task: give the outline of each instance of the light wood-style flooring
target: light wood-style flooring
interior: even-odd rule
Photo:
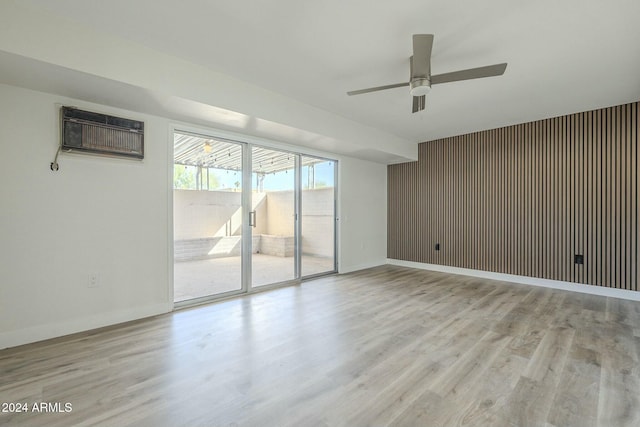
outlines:
[[[0,402],[47,402],[72,403],[71,413],[0,413],[0,425],[51,426],[410,426],[640,426],[640,303],[481,279],[389,266],[383,266],[351,274],[326,277],[294,286],[181,311],[123,325],[0,351]]]

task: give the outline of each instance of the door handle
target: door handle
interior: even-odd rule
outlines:
[[[256,211],[250,211],[249,214],[249,226],[254,227],[256,227]]]

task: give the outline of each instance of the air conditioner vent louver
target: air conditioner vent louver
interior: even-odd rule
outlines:
[[[61,107],[62,129],[62,149],[115,156],[121,156],[142,159],[144,155],[144,122],[80,110],[72,107]]]

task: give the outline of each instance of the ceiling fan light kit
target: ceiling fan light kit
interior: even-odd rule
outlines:
[[[431,83],[429,79],[424,78],[418,79],[410,82],[410,94],[415,97],[425,95],[430,92],[431,88]]]
[[[438,84],[503,75],[506,69],[507,63],[503,63],[446,73],[433,76],[431,74],[431,53],[434,35],[430,34],[415,34],[413,37],[413,55],[410,59],[410,81],[406,83],[400,83],[370,88],[347,92],[349,96],[396,88],[409,86],[412,98],[412,113],[423,110],[426,104],[424,96],[430,92],[432,84]]]

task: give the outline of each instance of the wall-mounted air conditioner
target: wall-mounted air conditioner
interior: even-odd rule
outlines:
[[[74,151],[115,156],[121,156],[140,159],[144,158],[144,122],[76,109],[75,107],[61,107],[62,134],[61,149],[65,151]]]

